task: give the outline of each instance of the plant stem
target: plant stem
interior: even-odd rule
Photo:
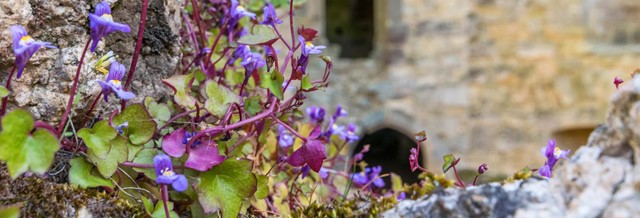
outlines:
[[[200,35],[201,40],[203,43],[206,42],[205,37],[204,29],[202,26],[201,22],[201,18],[198,10],[198,6],[195,0],[191,0],[192,5],[194,14],[194,18],[196,21]]]
[[[142,7],[141,16],[138,30],[138,34],[135,48],[130,68],[128,73],[126,82],[123,87],[123,91],[127,91],[129,87],[133,77],[136,67],[139,55],[141,50],[143,38],[144,38],[144,33],[146,22],[148,4],[148,0],[143,0]],[[123,99],[121,102],[121,110],[124,110],[126,100]]]
[[[165,184],[161,185],[161,191],[163,204],[166,218],[170,218],[170,215],[168,206],[167,201],[169,200],[168,193],[167,185],[163,185]]]
[[[71,111],[73,104],[73,103],[77,89],[80,73],[84,58],[88,48],[91,41],[91,39],[88,39],[81,56],[73,82],[73,84],[70,93],[69,99],[64,113],[62,117],[62,121],[60,123],[58,127],[58,133],[57,135],[59,139],[64,130],[69,114]]]
[[[472,185],[473,186],[475,186],[478,178],[479,176],[480,175],[476,175],[474,178]]]
[[[98,101],[99,101],[103,94],[102,92],[101,92],[92,103],[89,109],[85,114],[87,116],[89,116],[91,112],[95,109],[95,105],[96,106]]]
[[[120,165],[135,168],[154,168],[156,167],[152,164],[135,163],[133,162],[122,162],[124,163],[120,163]],[[174,165],[173,168],[176,169],[181,169],[185,167],[178,165]]]
[[[454,171],[454,173],[458,182],[461,186],[462,188],[466,188],[466,187],[464,183],[460,178],[456,168],[455,165],[452,165],[452,167]]]
[[[301,134],[296,131],[291,127],[287,124],[280,120],[274,116],[272,114],[272,119],[277,123],[279,124],[285,128],[297,137],[301,139],[303,142],[307,142],[307,138],[302,136]]]
[[[11,80],[14,74],[17,67],[16,66],[18,65],[14,65],[6,82],[5,88],[6,87],[8,91],[10,90],[11,82]],[[0,110],[0,117],[4,116],[5,112],[6,112],[6,108],[8,101],[8,96],[5,96],[2,100],[2,107]]]

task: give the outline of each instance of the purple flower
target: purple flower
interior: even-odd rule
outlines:
[[[34,40],[31,36],[29,36],[24,27],[17,25],[9,27],[13,38],[13,47],[14,55],[16,56],[15,63],[17,70],[17,78],[20,78],[23,71],[28,61],[40,47],[57,48],[51,45],[52,44],[48,42],[38,41]]]
[[[232,4],[231,8],[232,8],[230,15],[238,19],[243,17],[246,16],[250,17],[254,19],[255,19],[256,14],[248,11],[242,6],[241,6],[237,0],[231,0]]]
[[[253,52],[249,52],[243,57],[243,61],[241,63],[244,67],[246,71],[245,74],[247,77],[252,74],[257,69],[266,65],[266,63],[261,54]]]
[[[116,130],[119,134],[123,135],[121,134],[124,134],[124,128],[127,128],[128,126],[128,121],[125,121],[125,122],[117,126],[116,125]]]
[[[353,180],[352,178],[353,183],[357,185],[358,186],[362,186],[366,185],[369,181],[368,176],[366,175],[370,169],[368,168],[366,168],[366,170],[362,172],[356,173],[352,175]]]
[[[264,21],[260,23],[262,24],[266,24],[270,25],[275,26],[275,24],[280,24],[284,21],[278,19],[274,6],[270,3],[266,3],[268,4],[263,8],[264,14]]]
[[[298,34],[298,39],[303,47],[302,52],[303,55],[308,56],[311,54],[319,54],[323,51],[321,50],[326,48],[326,46],[317,46],[313,45],[310,41],[305,41],[305,39],[303,36],[299,35]]]
[[[185,176],[174,172],[171,160],[167,155],[163,154],[159,154],[154,157],[154,163],[155,171],[157,175],[156,183],[161,184],[168,185],[170,184],[176,191],[181,192],[188,188],[188,182]]]
[[[477,172],[479,173],[477,174],[482,174],[486,172],[488,169],[486,163],[481,164],[478,168]]]
[[[379,178],[379,174],[380,174],[382,169],[381,166],[376,166],[371,168],[371,173],[369,174],[369,178],[374,181],[373,182],[374,186],[380,188],[385,186],[384,180],[381,178]]]
[[[379,177],[379,173],[380,174],[382,169],[381,166],[377,166],[370,168],[368,167],[363,171],[352,175],[353,181],[357,186],[362,186],[366,185],[371,182],[372,182],[375,187],[381,188],[385,186],[385,183],[383,179]]]
[[[232,54],[230,59],[229,60],[229,64],[233,64],[237,59],[245,57],[245,56],[251,52],[249,46],[247,45],[239,44]]]
[[[348,142],[352,142],[358,140],[359,138],[355,133],[355,131],[357,127],[355,124],[349,124],[345,131],[343,126],[342,130],[343,128],[343,131],[338,132],[340,138]]]
[[[130,32],[130,27],[125,24],[114,22],[111,13],[110,5],[106,2],[102,2],[96,5],[95,14],[89,14],[92,43],[90,51],[94,52],[97,45],[100,40],[105,36],[114,31],[119,31],[127,33]]]
[[[307,108],[306,111],[312,121],[317,124],[324,122],[325,112],[324,108],[315,106],[311,106]]]
[[[114,93],[120,98],[126,100],[134,98],[135,94],[125,91],[122,87],[121,80],[125,73],[125,69],[124,65],[118,63],[118,62],[114,61],[111,65],[109,72],[105,81],[98,81],[102,89],[103,94],[105,102],[108,102],[108,98],[109,94]]]
[[[287,148],[294,144],[294,136],[284,127],[280,125],[278,127],[278,145],[283,148]]]
[[[310,170],[310,169],[309,165],[304,165],[301,169],[301,178],[303,179],[309,174]]]
[[[406,199],[406,193],[404,192],[400,192],[396,198],[398,199],[396,200],[402,200]]]
[[[322,167],[318,173],[319,177],[323,179],[326,179],[328,176],[329,170],[323,167]]]
[[[549,178],[552,176],[552,171],[555,165],[560,158],[563,158],[568,159],[567,155],[570,153],[570,150],[562,150],[558,147],[556,147],[556,142],[553,140],[549,140],[547,146],[542,148],[541,151],[542,153],[547,159],[545,163],[538,171],[541,176]]]
[[[217,144],[212,140],[201,142],[199,140],[193,143],[185,163],[186,167],[200,171],[205,171],[216,165],[220,164],[225,160],[224,156],[219,155]],[[182,157],[186,151],[186,145],[192,137],[196,135],[196,132],[192,133],[181,128],[174,131],[170,134],[163,137],[162,146],[164,152],[173,157]]]

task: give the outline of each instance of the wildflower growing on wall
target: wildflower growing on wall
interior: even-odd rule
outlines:
[[[260,23],[274,26],[277,24],[281,24],[283,21],[279,19],[278,18],[274,7],[271,3],[267,3],[266,6],[265,5],[263,9],[264,15],[264,21]]]
[[[620,87],[618,86],[624,82],[621,78],[620,78],[616,76],[617,77],[615,77],[613,82],[616,88],[617,89]]]
[[[324,108],[315,106],[311,106],[306,109],[306,113],[309,115],[311,121],[317,124],[323,123],[325,115],[325,111]]]
[[[95,14],[89,14],[92,44],[90,50],[92,52],[94,52],[97,45],[100,40],[105,36],[114,31],[119,31],[127,33],[130,32],[130,27],[125,24],[114,22],[111,13],[111,8],[107,2],[101,2],[96,5]]]
[[[22,26],[17,25],[15,26],[11,26],[10,29],[13,39],[13,50],[16,58],[15,63],[17,70],[17,78],[20,78],[23,71],[29,59],[34,55],[36,51],[42,47],[55,48],[57,47],[50,45],[52,44],[48,42],[38,41],[34,40],[26,31]]]
[[[113,51],[109,51],[108,53],[99,58],[96,62],[94,66],[94,70],[95,70],[102,73],[106,75],[109,71],[107,70],[110,65],[117,60],[114,59],[117,57],[114,53]]]
[[[167,155],[163,154],[159,154],[154,157],[154,166],[157,177],[156,182],[157,184],[171,185],[177,191],[182,192],[188,188],[188,181],[184,175],[178,174],[173,171],[173,166],[171,160]]]
[[[98,82],[102,88],[103,93],[105,102],[108,102],[108,97],[111,93],[115,93],[119,98],[127,100],[135,97],[134,93],[123,90],[121,80],[125,72],[125,66],[114,61],[111,65],[109,72],[105,81],[98,81]]]
[[[549,178],[552,176],[552,171],[555,165],[560,158],[563,158],[568,159],[567,155],[569,154],[570,150],[562,150],[558,147],[556,146],[556,142],[553,140],[549,140],[548,145],[545,147],[541,148],[542,153],[547,159],[545,163],[538,171],[541,176]]]
[[[312,44],[310,39],[305,39],[302,35],[298,35],[298,40],[300,41],[302,49],[301,55],[299,59],[298,60],[298,71],[305,75],[306,72],[306,68],[308,64],[309,59],[309,55],[314,54],[319,54],[323,51],[322,50],[326,48],[325,46],[316,46]]]

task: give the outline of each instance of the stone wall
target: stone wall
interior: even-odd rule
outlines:
[[[632,0],[565,0],[559,1],[537,0],[522,1],[504,0],[394,0],[376,1],[374,51],[366,59],[342,59],[338,57],[340,47],[332,43],[326,54],[332,55],[335,65],[329,88],[322,93],[310,95],[308,105],[330,106],[340,104],[349,109],[351,121],[358,121],[364,133],[382,126],[399,127],[408,134],[424,129],[428,132],[428,163],[431,168],[440,168],[442,154],[453,153],[463,157],[462,166],[471,170],[485,161],[493,173],[510,173],[525,166],[536,168],[544,162],[539,151],[556,132],[569,133],[592,128],[603,121],[609,96],[616,91],[612,83],[615,76],[628,79],[631,72],[638,67],[640,36],[640,26],[637,22],[640,3]],[[297,13],[306,17],[299,23],[322,29],[324,25],[324,1],[311,1]],[[560,146],[576,149],[578,145],[564,144],[561,138]],[[312,60],[310,65],[322,67],[321,60]],[[315,44],[328,44],[326,37]],[[581,140],[585,142],[584,134],[580,134]]]

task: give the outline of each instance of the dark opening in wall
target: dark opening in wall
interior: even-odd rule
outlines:
[[[345,58],[368,58],[373,48],[374,26],[374,4],[373,0],[326,0],[326,19],[327,37],[330,43],[339,44],[341,48],[340,57]]]
[[[579,147],[586,144],[589,136],[594,129],[594,127],[576,127],[572,128],[568,128],[559,130],[553,132],[552,137],[556,140],[556,144],[563,149],[571,149],[572,153],[576,151]]]
[[[364,161],[371,167],[381,165],[383,174],[392,172],[402,177],[403,182],[411,184],[419,181],[418,176],[420,172],[419,171],[411,172],[409,162],[410,149],[416,147],[416,142],[410,137],[396,130],[389,128],[383,128],[372,133],[367,133],[358,143],[354,151],[354,154],[359,152],[365,145],[370,144],[370,151],[364,155]],[[391,187],[390,177],[384,177],[386,187]],[[419,158],[420,166],[424,162]],[[422,157],[421,153],[418,157]]]

